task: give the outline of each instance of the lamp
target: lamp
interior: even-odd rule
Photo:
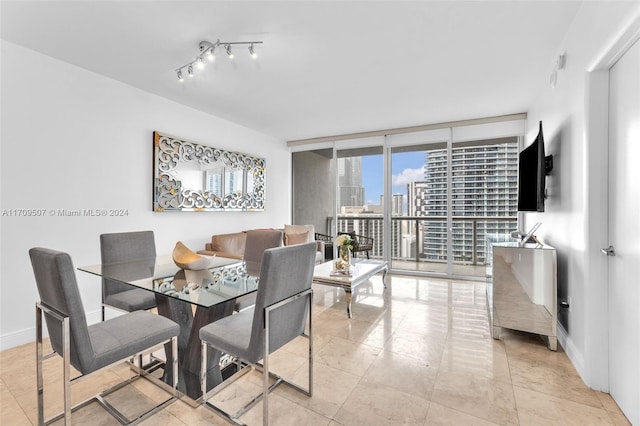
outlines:
[[[194,77],[194,65],[196,65],[198,69],[204,68],[205,64],[204,58],[207,58],[211,62],[213,62],[215,58],[215,50],[219,47],[224,47],[225,50],[229,59],[234,59],[234,54],[232,50],[232,45],[248,45],[248,49],[250,56],[254,59],[258,58],[255,49],[255,45],[264,43],[261,41],[232,42],[223,42],[218,39],[214,42],[202,41],[199,44],[199,48],[200,54],[195,57],[194,60],[187,63],[175,69],[176,75],[180,82],[184,82],[183,72],[186,68],[188,77]]]

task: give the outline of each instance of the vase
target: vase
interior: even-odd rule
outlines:
[[[335,263],[336,270],[344,272],[349,272],[351,267],[351,252],[348,246],[340,245],[338,251],[338,258]]]

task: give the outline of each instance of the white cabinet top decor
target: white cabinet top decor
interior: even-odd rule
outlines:
[[[154,151],[153,210],[157,212],[176,211],[263,211],[265,202],[265,159],[195,143],[157,132],[153,132]]]

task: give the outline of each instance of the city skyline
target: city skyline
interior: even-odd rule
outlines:
[[[420,181],[424,179],[424,150],[404,153],[395,153],[392,157],[392,195],[400,193],[406,196],[406,185],[410,182]],[[380,204],[380,195],[383,195],[383,164],[382,155],[362,156],[362,184],[364,188],[365,204]]]
[[[485,239],[488,235],[509,233],[515,229],[517,190],[517,141],[510,142],[494,145],[480,143],[476,145],[455,147],[449,155],[446,149],[440,149],[394,153],[392,157],[392,171],[393,193],[392,216],[398,219],[409,214],[408,205],[412,207],[410,216],[425,217],[413,225],[401,219],[392,222],[391,258],[419,258],[430,261],[446,262],[449,256],[456,262],[476,264],[485,260]],[[353,157],[354,165],[347,179],[347,164],[339,166],[343,171],[341,182],[351,186],[343,190],[363,192],[365,204],[378,205],[382,194],[382,155]],[[339,231],[352,231],[373,238],[376,243],[372,251],[373,256],[382,256],[382,209],[368,211],[370,215],[358,218],[356,209],[349,213],[354,217],[340,219],[338,225]],[[444,218],[452,213],[455,221],[451,230]],[[448,249],[450,240],[453,252]],[[378,197],[373,201],[372,193]]]

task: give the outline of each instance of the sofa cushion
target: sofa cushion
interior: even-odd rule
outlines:
[[[212,255],[230,258],[242,259],[244,255],[246,238],[246,232],[239,232],[235,233],[213,235],[211,239],[211,243],[207,243],[205,249],[197,252],[199,254]]]
[[[237,232],[239,233],[220,234],[212,236],[212,241],[211,246],[213,251],[217,251],[238,254],[243,255],[245,250],[246,234],[245,232]]]

